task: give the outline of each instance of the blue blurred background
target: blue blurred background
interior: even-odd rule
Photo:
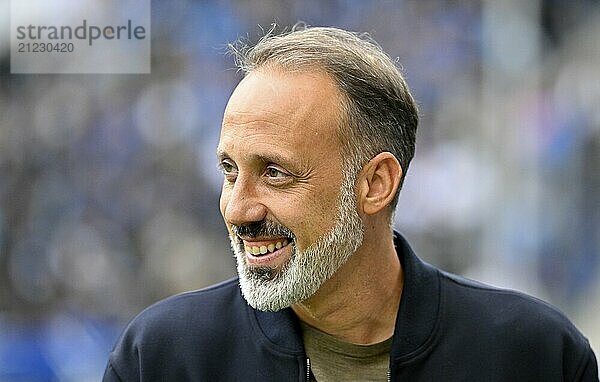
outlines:
[[[389,54],[399,60],[420,106],[422,116],[416,152],[396,214],[396,228],[405,233],[423,258],[447,270],[501,286],[522,290],[551,302],[565,312],[589,338],[598,354],[600,345],[600,2],[591,0],[469,1],[274,1],[203,1],[177,0],[152,2],[152,75],[10,75],[8,0],[0,0],[0,381],[99,381],[111,346],[128,320],[149,304],[174,293],[203,287],[234,275],[234,263],[217,206],[221,179],[214,160],[221,116],[228,96],[239,79],[231,58],[223,54],[227,43],[244,36],[254,41],[274,22],[287,27],[300,19],[311,25],[329,25],[371,33]],[[135,12],[135,2],[126,2],[114,12]]]

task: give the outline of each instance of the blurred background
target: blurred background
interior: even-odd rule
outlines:
[[[231,58],[224,54],[226,44],[242,36],[254,41],[274,22],[286,27],[300,20],[312,25],[327,25],[368,32],[400,63],[422,111],[416,156],[411,166],[396,214],[396,228],[405,234],[423,258],[447,270],[490,283],[524,291],[549,301],[565,312],[587,336],[598,354],[600,347],[600,2],[591,0],[469,1],[316,1],[205,1],[177,0],[152,2],[152,73],[148,75],[10,75],[8,0],[0,0],[0,381],[99,381],[111,348],[125,324],[144,307],[173,293],[200,288],[235,275],[234,263],[218,208],[221,178],[214,159],[222,113],[228,96],[239,79]],[[135,2],[127,2],[118,12],[135,12]]]

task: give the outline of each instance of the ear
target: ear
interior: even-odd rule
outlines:
[[[382,152],[374,157],[366,164],[361,172],[358,182],[358,203],[364,213],[370,215],[376,214],[387,207],[393,200],[400,183],[402,175],[402,169],[398,161],[394,155],[389,152]]]

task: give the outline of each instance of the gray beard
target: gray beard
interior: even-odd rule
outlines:
[[[354,182],[350,176],[346,176],[340,189],[340,196],[338,200],[338,211],[333,228],[313,243],[303,251],[298,250],[294,242],[290,244],[292,248],[292,254],[289,260],[280,271],[265,267],[250,267],[246,262],[245,253],[243,244],[236,235],[230,234],[231,245],[236,259],[241,293],[251,307],[264,311],[278,311],[307,299],[316,293],[323,283],[333,276],[340,267],[345,264],[348,260],[362,244],[364,233],[364,225],[357,211],[354,190]]]

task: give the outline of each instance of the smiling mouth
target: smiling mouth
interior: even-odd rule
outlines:
[[[276,241],[260,241],[252,242],[244,241],[244,249],[247,254],[252,256],[259,257],[267,255],[277,251],[288,246],[291,242],[291,240],[287,238],[283,238]]]

